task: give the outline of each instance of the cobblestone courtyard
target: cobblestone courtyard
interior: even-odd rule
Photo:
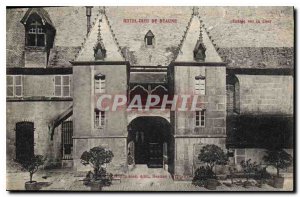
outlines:
[[[192,185],[190,181],[178,181],[174,182],[168,173],[162,169],[152,169],[145,166],[139,166],[130,172],[124,177],[119,180],[114,180],[112,185],[109,187],[104,187],[102,191],[210,191],[205,188]],[[83,185],[84,173],[80,174],[74,171],[66,169],[59,170],[47,170],[49,171],[42,170],[36,173],[33,179],[39,182],[40,190],[45,191],[49,190],[54,191],[90,191],[89,187]],[[28,173],[22,172],[7,172],[7,190],[24,190],[24,184],[29,178]],[[265,185],[261,188],[254,186],[247,189],[241,186],[237,186],[229,187],[223,184],[231,181],[227,180],[222,182],[217,188],[218,191],[282,191],[282,190],[274,188],[268,185]],[[285,183],[284,190],[292,191],[292,178],[288,178]]]

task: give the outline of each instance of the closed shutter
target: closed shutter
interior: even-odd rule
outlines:
[[[61,76],[55,76],[55,96],[59,96],[58,97],[62,96],[62,91],[61,84],[62,86],[61,80]]]
[[[22,76],[18,75],[19,76],[15,76],[15,96],[19,97],[17,96],[22,96]]]
[[[14,95],[13,87],[14,89],[13,81],[13,76],[9,76],[5,77],[7,78],[7,96],[10,97],[14,96]]]

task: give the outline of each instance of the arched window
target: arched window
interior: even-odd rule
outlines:
[[[238,78],[234,75],[228,75],[226,79],[226,83],[227,99],[227,110],[228,112],[232,112],[239,113],[240,111],[240,87]]]
[[[100,73],[96,75],[95,74],[94,81],[95,93],[105,93],[105,88],[106,90],[105,83],[106,85],[105,80],[106,79],[105,75],[104,75]]]
[[[144,41],[145,41],[145,45],[148,46],[153,46],[154,44],[154,37],[155,37],[151,30],[149,30],[145,36]]]
[[[206,89],[205,91],[206,87],[206,80],[205,76],[199,75],[200,76],[196,76],[195,79],[195,94],[198,95],[205,95]]]

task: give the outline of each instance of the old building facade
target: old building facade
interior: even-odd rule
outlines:
[[[238,164],[242,159],[251,158],[258,161],[263,155],[263,151],[269,147],[268,138],[277,141],[276,145],[291,151],[293,146],[293,69],[294,65],[293,40],[289,32],[284,32],[289,43],[276,37],[272,45],[269,38],[261,45],[256,44],[262,42],[251,36],[240,38],[220,33],[214,36],[214,31],[220,31],[220,25],[212,24],[223,11],[213,11],[209,8],[173,7],[165,8],[165,15],[153,14],[153,18],[170,16],[177,17],[178,24],[119,24],[126,16],[124,8],[110,7],[74,7],[62,8],[12,8],[7,10],[7,40],[7,154],[8,162],[35,154],[42,154],[48,157],[47,167],[69,167],[79,170],[87,170],[80,162],[82,152],[99,145],[109,148],[114,152],[114,158],[109,167],[113,172],[126,173],[130,164],[143,164],[149,167],[163,167],[173,175],[192,176],[196,168],[200,165],[197,156],[202,146],[208,144],[216,144],[223,148],[231,157],[231,163]],[[149,95],[157,95],[161,98],[165,95],[198,95],[197,111],[184,110],[174,110],[169,105],[162,111],[160,102],[148,111],[130,110],[121,107],[114,111],[105,111],[96,104],[100,95],[126,95],[130,102],[136,94],[144,98]],[[267,12],[266,17],[287,20],[291,32],[293,29],[293,10],[289,8],[275,8]],[[141,18],[148,16],[147,7],[134,8],[129,8]],[[273,33],[279,36],[283,27],[273,30],[267,29],[257,29],[264,34]],[[228,8],[225,12],[226,18],[235,12],[235,8]],[[160,8],[149,7],[149,13],[158,12]]]

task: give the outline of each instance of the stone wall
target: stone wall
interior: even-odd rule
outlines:
[[[225,151],[225,138],[192,138],[184,137],[182,138],[175,138],[175,169],[174,176],[175,180],[187,180],[187,179],[191,180],[197,167],[202,164],[198,161],[198,156],[202,147],[209,144],[215,144],[219,146]]]
[[[201,144],[201,146],[208,144],[215,144],[225,149],[226,129],[226,76],[225,78],[226,68],[221,66],[217,67],[211,66],[209,65],[198,67],[194,66],[176,66],[174,69],[174,79],[175,89],[174,93],[180,95],[186,94],[187,95],[194,95],[194,86],[195,76],[201,75],[206,77],[206,94],[198,97],[198,106],[205,110],[205,127],[195,127],[195,111],[175,111],[175,118],[171,124],[174,124],[175,134],[175,151],[174,164],[175,168],[174,171],[175,179],[182,180],[190,179],[193,175],[194,171],[197,166],[195,162],[195,159],[199,153],[200,149],[194,150],[195,146]]]
[[[94,93],[94,76],[100,73],[106,76],[105,81],[106,90],[105,94],[114,95],[119,94],[126,95],[127,91],[127,69],[126,65],[108,65],[88,66],[84,65],[82,66],[73,66],[73,77],[77,79],[74,82],[74,106],[73,110],[74,142],[74,167],[78,170],[88,170],[80,164],[80,157],[83,152],[88,150],[92,147],[102,145],[112,150],[115,155],[115,157],[112,162],[111,166],[117,167],[115,166],[125,165],[126,159],[126,149],[127,127],[127,115],[125,109],[121,109],[116,111],[105,111],[105,125],[101,128],[94,128],[94,111],[96,106],[97,98]]]
[[[55,76],[57,75],[23,75],[23,96],[24,98],[29,97],[42,97],[46,98],[51,97],[55,97]],[[72,80],[72,75],[68,75],[70,76],[70,99],[73,95]]]
[[[276,75],[237,75],[240,85],[240,110],[241,114],[271,114],[286,115],[293,114],[293,90],[294,92],[293,84],[293,80],[294,80],[292,76]]]
[[[35,102],[31,101],[32,102],[7,102],[6,115],[6,128],[7,160],[11,160],[15,159],[15,133],[16,123],[25,120],[33,122],[35,130],[34,131],[34,153],[43,155],[47,156],[48,160],[61,160],[61,152],[60,154],[61,146],[60,142],[61,138],[61,130],[59,126],[55,131],[53,141],[50,140],[50,133],[48,125],[54,118],[65,111],[73,103],[70,101],[47,101],[43,102],[39,101]]]
[[[225,122],[226,118],[226,90],[225,83],[226,85],[225,74],[225,67],[214,67],[210,66],[202,67],[190,67],[176,66],[175,69],[174,79],[175,87],[175,94],[180,95],[195,95],[194,90],[195,76],[201,75],[206,76],[206,94],[198,96],[198,106],[206,110],[205,127],[195,128],[195,112],[191,111],[176,112],[176,119],[175,126],[177,135],[195,135],[226,135],[226,126]]]

